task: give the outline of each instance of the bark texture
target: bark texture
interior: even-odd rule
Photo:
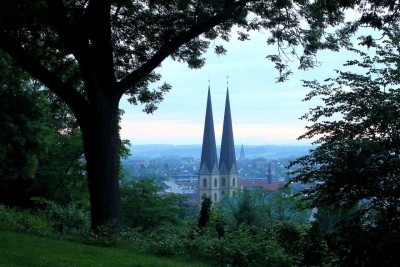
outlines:
[[[105,98],[101,103],[97,103],[97,107],[90,110],[90,115],[85,120],[80,123],[83,135],[84,147],[87,164],[87,173],[89,188],[91,208],[91,215],[92,229],[96,230],[101,226],[110,227],[118,230],[121,226],[121,210],[119,186],[119,151],[120,143],[118,117],[118,100],[111,101]]]

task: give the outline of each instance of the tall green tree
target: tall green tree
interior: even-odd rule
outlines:
[[[23,72],[12,62],[10,58],[0,53],[0,160],[0,202],[8,205],[24,207],[29,205],[30,197],[28,190],[32,185],[40,162],[46,155],[49,145],[47,138],[51,135],[51,130],[46,123],[45,117],[47,106],[47,102],[44,94],[38,91],[36,86],[30,82],[29,77]]]
[[[369,53],[353,49],[362,58],[348,61],[346,65],[358,67],[357,72],[337,71],[339,77],[327,80],[324,84],[313,81],[304,82],[311,90],[305,100],[317,97],[322,98],[323,104],[311,109],[303,118],[313,122],[301,139],[318,138],[314,143],[320,145],[308,155],[297,160],[292,164],[300,164],[301,168],[295,171],[296,176],[295,180],[304,183],[311,183],[315,185],[302,192],[303,197],[315,206],[329,207],[340,214],[345,214],[338,235],[336,249],[344,265],[369,265],[377,261],[382,266],[393,266],[399,259],[397,249],[400,245],[400,190],[400,77],[399,73],[400,51],[399,47],[400,29],[397,23],[388,28],[384,28],[383,40],[368,42]]]
[[[308,212],[300,210],[298,206],[300,202],[295,198],[291,189],[287,188],[283,188],[278,190],[270,191],[263,188],[258,188],[254,190],[243,189],[233,196],[223,198],[219,204],[219,208],[224,218],[225,218],[236,226],[243,224],[265,227],[287,224],[306,225],[308,222]]]
[[[155,183],[155,180],[148,178],[141,178],[134,181],[123,184],[121,190],[124,225],[135,228],[141,228],[145,230],[152,229],[161,225],[173,225],[179,223],[179,216],[183,214],[186,210],[181,203],[187,198],[183,195],[175,194],[160,194],[161,187]]]
[[[50,92],[41,87],[40,83],[34,81],[7,56],[1,53],[0,58],[0,119],[0,180],[2,185],[0,191],[0,202],[11,206],[24,207],[32,206],[31,197],[39,197],[65,204],[74,201],[87,201],[87,180],[84,174],[83,146],[80,132],[73,115],[66,105],[60,101]]]
[[[234,0],[215,1],[205,0],[153,0],[147,1],[111,0],[28,0],[24,1],[0,1],[0,49],[8,54],[34,78],[40,81],[70,107],[78,121],[82,134],[90,194],[92,225],[93,230],[103,224],[113,224],[117,229],[121,223],[121,208],[118,176],[119,168],[119,148],[118,105],[123,94],[128,94],[132,104],[146,103],[145,112],[152,112],[171,86],[165,84],[154,90],[149,88],[150,84],[162,78],[153,71],[168,57],[187,63],[190,68],[199,68],[206,62],[201,56],[207,49],[211,41],[219,37],[228,41],[233,26],[240,27],[239,40],[248,40],[247,31],[265,29],[270,33],[266,43],[279,45],[280,51],[286,47],[287,54],[296,53],[298,44],[305,48],[300,57],[300,68],[307,69],[315,64],[314,55],[318,49],[338,49],[337,39],[330,35],[324,35],[328,25],[336,25],[343,20],[343,9],[359,4],[361,9],[369,9],[370,5],[364,5],[364,1],[286,1]],[[278,54],[270,57],[281,74],[281,81],[290,73],[285,69],[286,64]],[[372,1],[372,8],[364,13],[376,16],[365,20],[371,21],[376,18],[379,10],[383,10],[380,3]],[[384,0],[383,7],[390,6],[391,13],[397,14],[397,4]],[[225,54],[225,49],[218,44],[214,50],[219,54]]]
[[[197,228],[201,231],[207,224],[211,216],[212,208],[212,202],[211,198],[204,195],[202,197],[201,207],[197,225]]]

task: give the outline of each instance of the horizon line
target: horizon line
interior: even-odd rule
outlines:
[[[202,144],[180,144],[162,143],[148,143],[146,144],[132,144],[128,147],[139,146],[163,146],[161,145],[168,146],[202,146]],[[309,143],[311,144],[260,144],[256,145],[252,144],[248,145],[245,144],[235,145],[235,147],[240,147],[243,145],[244,147],[261,146],[318,146],[314,144]],[[217,147],[220,147],[222,145],[217,145]]]

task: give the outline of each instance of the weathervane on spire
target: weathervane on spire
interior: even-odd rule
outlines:
[[[229,76],[226,76],[227,82],[227,89],[229,86]]]

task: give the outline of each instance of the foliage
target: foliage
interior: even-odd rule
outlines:
[[[61,134],[58,132],[53,133],[52,139],[49,145],[49,150],[45,157],[39,162],[39,166],[35,178],[36,181],[30,190],[33,196],[43,198],[65,205],[72,202],[79,203],[85,207],[89,207],[89,201],[87,191],[87,180],[85,170],[84,161],[82,155],[83,149],[82,147],[81,134],[78,128],[67,134]]]
[[[324,235],[320,232],[320,228],[318,222],[312,222],[311,226],[299,242],[302,249],[302,266],[331,266],[336,262],[336,255],[331,251],[329,249],[327,241]]]
[[[0,204],[0,229],[7,230],[32,233],[42,235],[49,235],[53,233],[53,229],[49,223],[42,217],[35,215],[28,211],[18,210],[10,208],[4,207],[6,206]]]
[[[205,233],[190,241],[190,253],[198,258],[206,260],[216,265],[221,266],[231,265],[232,266],[291,266],[293,263],[291,256],[284,251],[277,241],[272,230],[253,226],[241,225],[238,229],[228,228],[223,238],[219,238],[214,228],[209,228],[205,229]]]
[[[220,266],[224,266],[228,265],[233,266],[290,266],[292,261],[291,256],[284,251],[277,241],[272,229],[261,228],[252,226],[242,225],[238,228],[227,227],[223,236],[220,236],[212,223],[204,228],[202,234],[188,240],[186,247],[187,253],[201,259],[206,260],[214,265]]]
[[[161,188],[159,185],[155,184],[153,179],[147,178],[140,178],[135,181],[124,184],[121,189],[122,199],[122,203],[124,218],[124,223],[126,227],[135,228],[139,227],[145,230],[153,228],[162,225],[171,225],[179,223],[178,217],[185,212],[185,208],[182,206],[182,202],[185,200],[185,196],[176,194],[160,194]]]
[[[94,266],[104,267],[113,266],[130,267],[134,266],[149,267],[155,266],[176,267],[184,266],[186,267],[209,266],[206,264],[190,259],[175,257],[161,257],[155,254],[143,253],[137,252],[138,247],[133,244],[109,248],[82,244],[70,241],[39,237],[25,234],[0,231],[0,265],[7,266],[75,266],[89,267]]]
[[[400,33],[398,25],[394,25],[390,28],[385,28],[383,40],[367,44],[376,52],[374,56],[359,50],[352,49],[361,56],[360,60],[349,60],[346,65],[355,66],[361,68],[357,73],[342,71],[336,71],[340,75],[334,79],[328,79],[324,85],[312,80],[304,83],[311,89],[305,100],[320,97],[324,104],[311,109],[303,118],[313,123],[301,138],[319,137],[314,143],[320,145],[309,154],[297,160],[291,164],[298,164],[302,167],[293,173],[296,175],[295,181],[315,184],[300,194],[315,207],[330,207],[340,214],[344,214],[338,229],[333,231],[337,237],[332,240],[332,247],[336,249],[342,264],[349,265],[366,265],[379,261],[381,266],[390,266],[398,261],[398,253],[392,249],[399,246],[400,204],[399,194],[400,182],[400,126],[399,121],[400,111],[399,68],[400,56],[398,46]]]
[[[0,202],[13,206],[24,207],[29,207],[33,205],[31,197],[42,197],[65,204],[71,201],[77,201],[88,202],[88,197],[85,193],[87,185],[84,173],[82,157],[83,150],[80,131],[77,127],[75,119],[70,110],[52,94],[42,88],[40,84],[31,80],[28,75],[13,63],[8,56],[1,54],[0,61],[2,72],[0,76],[0,118],[1,122],[0,129],[0,180],[2,184],[0,196]]]
[[[14,208],[9,208],[0,204],[0,227],[1,229],[25,232],[43,235],[54,235],[60,233],[71,237],[78,234],[87,236],[90,232],[90,220],[88,211],[77,207],[76,204],[72,203],[62,206],[51,201],[35,199],[36,203],[40,202],[40,209],[32,210],[18,210]]]
[[[47,108],[47,103],[43,93],[37,90],[37,86],[29,81],[28,76],[17,67],[8,57],[1,53],[0,58],[0,152],[0,182],[2,185],[0,191],[0,202],[15,206],[26,206],[29,201],[29,197],[28,188],[33,184],[40,160],[44,158],[49,146],[48,139],[50,135],[50,131],[45,119],[45,111]]]
[[[237,195],[238,201],[236,208],[235,210],[234,208],[233,215],[236,220],[237,224],[238,225],[243,224],[252,225],[256,224],[256,219],[257,214],[256,209],[255,211],[257,205],[255,200],[251,194],[249,190],[245,189],[241,192],[241,196]]]
[[[285,69],[287,59],[293,54],[298,56],[300,68],[307,69],[317,64],[313,57],[318,49],[338,49],[337,41],[333,35],[324,33],[327,27],[339,24],[344,18],[343,10],[353,6],[353,2],[341,2],[329,3],[309,1],[292,2],[283,1],[272,4],[261,1],[204,1],[156,1],[146,2],[118,1],[105,4],[102,9],[95,2],[71,1],[53,3],[26,1],[23,5],[3,4],[1,18],[3,22],[1,29],[4,37],[2,48],[12,55],[15,48],[7,46],[18,38],[18,44],[26,47],[24,52],[47,63],[47,69],[52,73],[57,73],[66,65],[70,68],[62,73],[64,81],[69,81],[75,86],[79,87],[77,80],[82,79],[87,86],[86,73],[79,73],[78,64],[86,68],[87,59],[83,55],[87,53],[98,56],[100,52],[105,54],[103,58],[97,58],[96,62],[102,65],[111,64],[113,73],[125,91],[129,88],[130,101],[134,104],[147,102],[146,111],[153,111],[170,87],[166,85],[162,86],[156,91],[149,90],[149,85],[162,77],[153,70],[168,56],[177,61],[186,62],[190,68],[198,68],[206,64],[202,55],[217,38],[227,41],[231,39],[231,31],[234,25],[238,28],[238,39],[242,41],[249,39],[248,31],[265,29],[269,31],[267,44],[277,45],[280,53],[269,56],[281,73],[281,81],[289,74]],[[96,15],[103,23],[95,25],[103,30],[96,32],[91,21]],[[216,54],[225,54],[226,50],[218,43],[215,48]],[[302,55],[295,48],[301,45],[305,48]],[[21,59],[14,56],[18,61],[27,61],[30,59]],[[364,14],[372,12],[363,7]],[[363,23],[369,22],[365,15]],[[374,8],[381,8],[375,3]],[[17,15],[19,23],[15,23]],[[67,57],[72,54],[75,58]],[[138,71],[144,72],[139,75]]]
[[[211,210],[212,202],[211,198],[204,195],[203,197],[202,195],[202,199],[200,212],[198,220],[197,227],[200,231],[206,226],[210,218],[211,214]]]
[[[227,221],[236,226],[243,224],[258,226],[269,226],[287,223],[291,223],[303,225],[306,224],[308,217],[308,211],[301,211],[298,207],[299,203],[289,188],[284,188],[273,191],[269,191],[262,188],[259,188],[252,191],[245,189],[239,192],[232,197],[227,198],[223,198],[220,204],[219,209],[222,215]]]
[[[79,208],[76,203],[69,203],[65,205],[61,205],[56,203],[52,201],[40,199],[35,199],[36,204],[40,204],[41,208],[38,212],[41,216],[45,218],[55,231],[63,234],[67,234],[84,233],[86,234],[90,232],[90,218],[88,210],[86,209]]]
[[[147,249],[153,253],[160,255],[182,255],[186,253],[187,249],[188,242],[186,230],[184,227],[168,226],[161,226],[146,234],[142,238],[146,239],[146,246],[143,246],[142,249]]]
[[[81,230],[77,233],[72,226],[68,228],[64,227],[69,223],[73,225],[78,214],[68,214],[73,208],[57,206],[53,203],[47,203],[48,207],[46,211],[38,212],[34,216],[27,212],[23,213],[48,224],[48,235],[60,230],[58,226],[63,225],[65,230],[64,234],[57,237],[68,240],[73,240],[90,245],[113,247],[115,251],[121,246],[133,253],[141,253],[188,258],[208,261],[214,266],[274,266],[289,266],[312,263],[317,266],[326,259],[315,258],[319,255],[325,255],[324,244],[319,238],[309,234],[307,230],[302,226],[292,224],[278,225],[271,227],[260,227],[243,224],[238,227],[230,227],[224,223],[224,235],[220,236],[215,226],[217,222],[223,223],[217,210],[213,209],[209,222],[202,230],[202,235],[193,235],[193,230],[189,227],[184,225],[178,226],[164,225],[156,226],[146,231],[139,229],[127,229],[119,236],[109,236],[109,229],[100,229],[93,234]],[[18,221],[16,216],[8,208],[7,212],[0,213],[0,218],[10,218],[7,225],[2,224],[2,229],[13,229],[22,232],[22,226],[11,228]],[[30,231],[28,225],[23,223],[24,231],[39,233],[37,231]],[[74,246],[82,247],[81,243]],[[44,220],[44,214],[49,221]],[[47,248],[41,247],[44,252]],[[88,222],[84,222],[88,228]],[[195,221],[192,225],[196,227]],[[43,235],[47,233],[39,232]]]

